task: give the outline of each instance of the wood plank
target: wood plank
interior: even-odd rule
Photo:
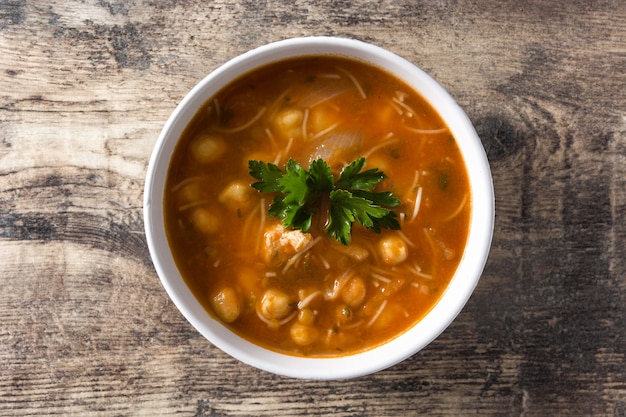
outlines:
[[[490,416],[626,416],[626,410],[626,198],[626,4],[622,1],[452,1],[252,2],[239,0],[195,1],[38,1],[8,0],[0,3],[0,368],[0,416],[61,415],[334,416],[464,416],[471,414]],[[296,381],[258,371],[236,361],[209,344],[186,322],[162,289],[147,253],[142,218],[143,183],[150,153],[163,124],[185,93],[215,67],[244,51],[277,39],[319,34],[357,38],[383,46],[418,64],[450,91],[475,123],[491,162],[496,193],[497,211],[493,249],[483,277],[467,307],[445,333],[420,353],[385,371],[348,381]]]

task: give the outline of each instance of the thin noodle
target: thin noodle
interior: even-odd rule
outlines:
[[[433,275],[435,271],[435,262],[437,258],[436,253],[437,255],[437,248],[432,236],[428,229],[429,228],[423,228],[423,231],[426,237],[432,252],[433,265],[432,270]]]
[[[320,78],[335,79],[339,79],[342,77],[338,74],[330,73],[326,74],[319,74],[318,77]]]
[[[403,212],[402,212],[398,214],[400,226],[403,227],[405,222],[406,214]]]
[[[313,299],[322,294],[322,290],[317,290],[319,291],[315,291],[300,301],[299,301],[297,305],[298,309],[302,309],[307,307]]]
[[[376,273],[370,273],[370,275],[371,277],[383,282],[387,284],[391,282],[391,279],[388,278],[383,276]]]
[[[322,130],[313,135],[310,139],[313,140],[315,140],[329,133],[338,127],[340,123],[338,122],[334,124],[325,129]]]
[[[410,271],[415,275],[422,278],[431,280],[433,278],[432,275],[426,274],[422,272],[420,267],[416,264],[413,268],[410,268]]]
[[[328,261],[322,256],[320,254],[319,258],[321,261],[325,269],[330,269],[330,265]]]
[[[416,170],[414,176],[413,181],[411,185],[406,194],[405,199],[409,199],[409,194],[413,192],[413,190],[415,190],[418,184],[419,178],[419,172],[420,171]]]
[[[377,311],[367,324],[366,327],[370,327],[378,318],[386,306],[387,305],[387,301],[385,298],[381,304]]]
[[[403,110],[397,104],[392,101],[391,104],[391,105],[401,117],[402,113],[403,115]]]
[[[384,276],[390,272],[389,270],[378,267],[372,266],[371,269],[379,275]]]
[[[276,156],[273,162],[275,164],[273,165],[278,165],[280,161],[282,158],[282,152],[279,152]]]
[[[344,330],[351,330],[362,325],[364,321],[362,320],[360,320],[352,324],[346,326],[342,326],[341,329]]]
[[[275,138],[273,134],[269,128],[266,128],[265,131],[266,134],[270,140],[272,144],[273,148],[276,148],[277,144],[276,143]]]
[[[272,325],[272,321],[264,316],[263,315],[259,310],[259,307],[258,302],[255,309],[257,315],[259,318],[260,319],[268,325]]]
[[[269,114],[269,120],[272,121],[276,116],[276,114],[282,103],[282,101],[287,95],[291,90],[291,86],[284,91],[284,92],[279,95],[269,107],[268,116]]]
[[[359,93],[362,98],[365,99],[367,97],[363,89],[358,81],[349,71],[344,69],[340,67],[336,67],[336,69],[345,74],[352,82],[355,86]]]
[[[287,323],[297,316],[297,311],[292,312],[291,314],[282,320],[281,321],[271,320],[265,317],[259,310],[259,305],[258,302],[255,310],[258,317],[269,326],[274,326],[272,325],[277,324],[279,326],[281,326]]]
[[[199,200],[194,202],[183,205],[178,208],[179,211],[184,211],[194,207],[205,205],[210,203],[210,201],[208,200]]]
[[[406,125],[403,125],[404,128],[412,132],[422,134],[439,134],[448,131],[448,128],[445,127],[437,129],[423,129],[413,128]]]
[[[322,97],[316,101],[309,104],[306,101],[305,104],[308,104],[309,109],[310,108],[314,108],[322,104],[327,103],[329,107],[331,107],[337,110],[340,108],[333,103],[328,103],[330,101],[334,98],[349,90],[341,90],[323,97]]]
[[[246,219],[243,225],[242,231],[242,235],[244,236],[248,236],[248,229],[249,229],[252,222],[256,220],[256,212],[259,208],[259,206],[255,206],[252,210]],[[261,210],[263,210],[263,207],[261,207]]]
[[[418,214],[421,204],[422,194],[423,190],[422,187],[418,187],[417,194],[415,200],[414,207],[411,219],[410,221],[414,221],[416,218]]]
[[[283,152],[285,155],[289,155],[289,153],[294,141],[294,138],[292,137],[290,137],[288,141],[288,143]]]
[[[461,202],[457,208],[447,217],[442,221],[446,222],[444,221],[449,221],[453,219],[458,215],[459,215],[464,208],[466,204],[468,196],[468,192],[467,194],[466,192]]]
[[[328,328],[326,337],[325,342],[328,345],[330,343],[330,339],[331,337],[335,332],[334,333],[333,329],[329,329]]]
[[[310,111],[308,107],[304,110],[304,114],[302,124],[302,135],[304,140],[307,140],[307,135],[308,137],[307,130],[307,126],[309,114]]]
[[[290,258],[286,261],[285,265],[282,271],[283,275],[305,252],[309,250],[317,243],[321,240],[322,236],[317,236],[316,238],[311,241],[308,245],[299,252],[295,254]]]
[[[412,117],[415,113],[415,111],[408,105],[396,97],[394,97],[393,96],[392,101],[402,108],[407,112],[409,117]]]
[[[377,145],[373,147],[367,152],[362,156],[366,158],[366,159],[370,156],[375,152],[382,148],[399,141],[399,138],[395,138],[388,140]],[[389,131],[382,139],[384,140],[393,137],[393,133]]]
[[[328,107],[329,107],[338,112],[341,110],[341,107],[336,104],[337,103],[330,102],[325,105]],[[333,97],[335,97],[334,95]]]
[[[294,311],[288,316],[284,319],[278,322],[279,325],[283,325],[287,323],[296,317],[297,313],[297,311]]]
[[[398,230],[397,232],[396,230],[397,235],[410,246],[413,247],[415,247],[415,245],[402,231]]]
[[[340,292],[343,287],[352,276],[353,275],[354,267],[352,267],[345,272],[340,278],[336,279],[333,283],[333,287],[326,291],[324,298],[328,300],[332,300],[336,299]]]
[[[265,228],[266,219],[265,206],[265,199],[261,199],[260,203],[258,207],[260,210],[261,216],[258,229],[256,243],[256,248],[255,253],[260,253],[261,249],[262,241],[262,237],[264,236],[263,232]],[[251,214],[248,218],[251,219],[255,218],[256,216]],[[256,207],[253,212],[256,213]],[[246,236],[247,234],[243,235]]]
[[[413,273],[419,277],[429,280],[432,280],[434,276],[417,271],[413,271],[415,272]]]
[[[204,176],[193,176],[185,179],[176,184],[175,186],[171,188],[170,192],[175,192],[177,191],[186,185],[190,183],[198,181],[209,180],[209,178]]]
[[[235,133],[240,132],[248,128],[258,121],[263,115],[266,111],[266,107],[262,107],[253,118],[246,123],[240,126],[235,128],[227,129],[216,127],[214,129],[219,132],[222,133]]]
[[[396,89],[395,94],[400,100],[404,101],[405,98],[408,97],[408,94],[402,91]]]

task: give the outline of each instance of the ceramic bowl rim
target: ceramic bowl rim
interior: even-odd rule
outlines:
[[[449,326],[468,301],[479,280],[488,257],[493,232],[495,204],[491,173],[485,152],[470,120],[457,103],[440,84],[411,62],[383,48],[353,39],[319,36],[288,39],[267,44],[235,57],[213,71],[196,85],[180,102],[165,124],[157,140],[149,162],[144,191],[144,218],[146,237],[150,254],[161,282],[172,301],[187,320],[210,342],[229,355],[251,366],[280,375],[297,378],[317,380],[333,380],[357,377],[373,373],[397,364],[424,348]],[[472,205],[471,226],[465,253],[450,284],[438,302],[425,317],[413,327],[393,340],[367,351],[347,356],[327,358],[302,358],[274,352],[255,345],[234,334],[205,311],[185,284],[176,267],[165,237],[162,202],[169,158],[182,131],[199,107],[230,81],[257,66],[281,59],[319,54],[342,56],[364,61],[382,68],[411,85],[431,103],[446,121],[457,141],[467,165],[472,193]]]

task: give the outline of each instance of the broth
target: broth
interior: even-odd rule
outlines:
[[[341,356],[370,349],[400,335],[415,324],[434,306],[445,290],[462,257],[468,233],[471,202],[467,172],[454,137],[431,106],[403,82],[368,64],[338,57],[309,57],[282,61],[248,73],[221,90],[200,109],[182,135],[170,163],[164,204],[167,237],[176,263],[189,288],[208,312],[241,336],[271,350],[298,356]],[[391,191],[402,203],[393,209],[397,214],[401,230],[383,230],[379,234],[354,224],[351,244],[343,245],[324,233],[321,214],[315,217],[308,233],[284,228],[280,220],[267,215],[273,196],[260,193],[249,185],[256,181],[249,175],[248,160],[271,162],[282,168],[290,157],[306,168],[316,157],[326,160],[336,178],[343,166],[364,155],[368,168],[378,168],[388,176],[375,191]]]

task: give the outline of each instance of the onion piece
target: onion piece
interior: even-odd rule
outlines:
[[[296,106],[302,108],[313,108],[330,101],[336,97],[348,91],[348,87],[344,86],[345,82],[332,82],[311,91],[303,98],[295,103]]]
[[[357,148],[363,143],[363,135],[361,131],[352,129],[348,130],[343,129],[341,130],[335,130],[327,135],[322,140],[318,142],[310,153],[311,157],[311,161],[320,158],[324,159],[330,164],[331,159],[341,152]]]

